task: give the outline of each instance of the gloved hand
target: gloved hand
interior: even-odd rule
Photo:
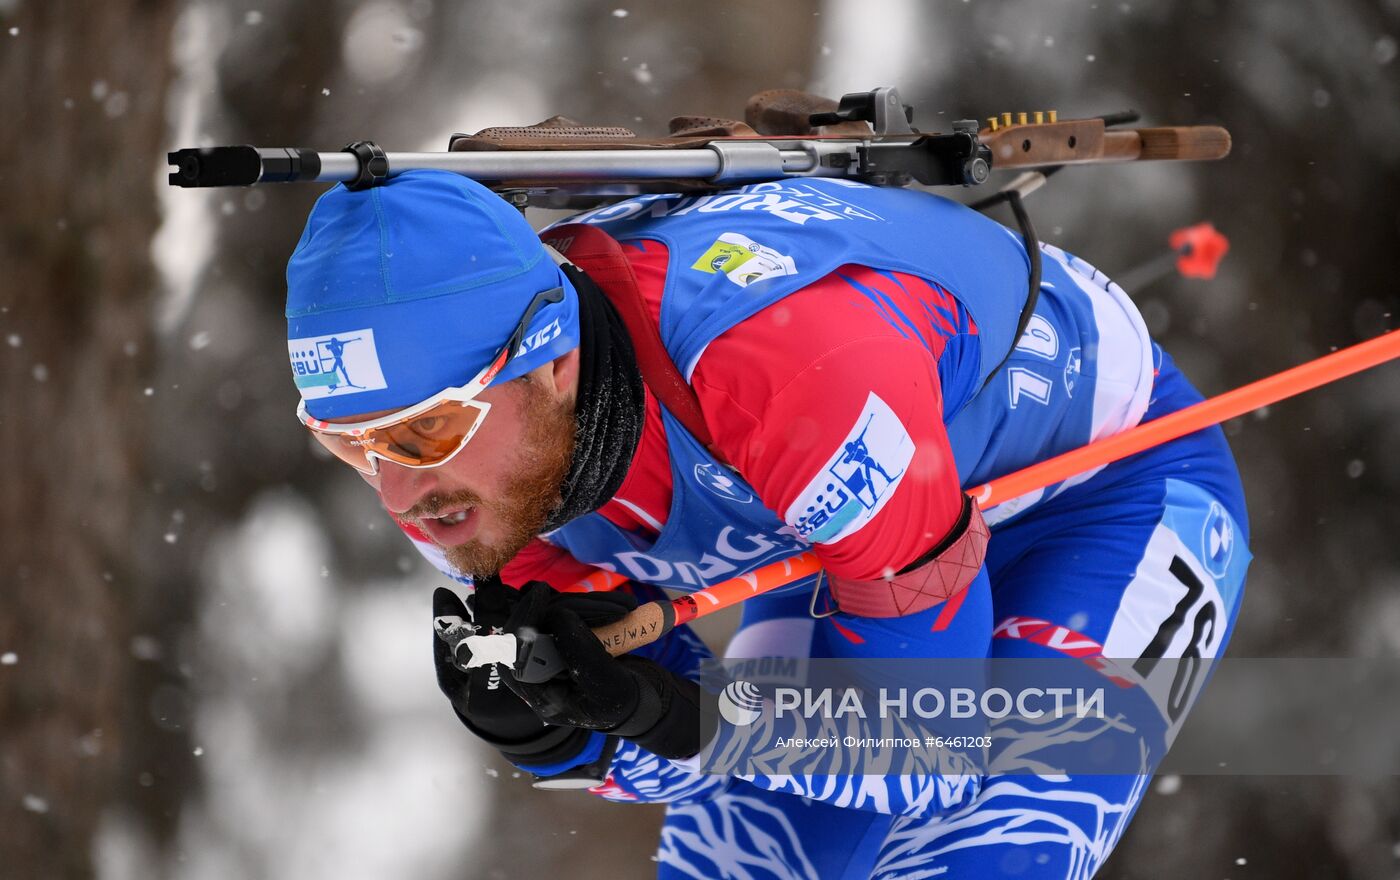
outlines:
[[[434,657],[439,688],[448,698],[461,722],[476,735],[499,750],[511,763],[526,767],[549,767],[561,765],[580,755],[590,744],[590,732],[574,727],[547,724],[503,682],[509,675],[494,664],[464,671],[454,664],[448,644],[438,635],[446,628],[463,620],[472,621],[482,635],[503,632],[511,607],[517,603],[518,593],[495,578],[480,580],[466,606],[450,589],[438,588],[433,597],[434,631]]]
[[[666,758],[687,758],[699,752],[714,731],[701,731],[701,691],[698,684],[678,676],[653,661],[633,656],[611,657],[590,629],[620,618],[636,606],[636,599],[624,592],[561,594],[539,581],[525,585],[507,620],[505,630],[528,638],[530,630],[551,635],[567,671],[540,685],[521,682],[508,674],[504,681],[547,723],[603,731],[632,741],[650,752]]]

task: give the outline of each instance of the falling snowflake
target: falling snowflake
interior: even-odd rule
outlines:
[[[1396,40],[1389,36],[1383,36],[1376,41],[1373,47],[1373,57],[1378,64],[1385,65],[1390,63],[1396,58],[1398,49]],[[15,34],[15,29],[10,32]]]

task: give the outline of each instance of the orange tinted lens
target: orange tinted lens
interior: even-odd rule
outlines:
[[[425,466],[441,462],[456,453],[471,435],[483,413],[481,407],[457,401],[447,401],[430,410],[398,423],[366,431],[361,435],[334,434],[312,430],[313,436],[339,459],[366,473],[373,471],[366,453],[370,452],[389,460],[409,466]]]
[[[366,448],[360,439],[342,434],[330,434],[311,429],[312,436],[338,459],[367,474],[373,471],[371,463],[365,455]]]
[[[482,412],[479,408],[454,401],[448,401],[424,413],[402,422],[369,432],[362,440],[370,450],[391,460],[405,464],[419,466],[441,462],[458,451],[472,432]]]

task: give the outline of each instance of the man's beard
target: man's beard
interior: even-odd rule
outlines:
[[[486,499],[469,490],[427,497],[422,505],[425,513],[458,505],[469,505],[490,513],[500,534],[492,544],[477,539],[444,548],[446,559],[453,568],[474,578],[483,578],[497,574],[521,550],[542,531],[550,516],[562,503],[562,486],[570,467],[575,441],[574,403],[570,400],[557,401],[528,377],[522,377],[521,386],[526,398],[522,407],[523,430],[514,461],[515,475],[509,479],[497,497]]]

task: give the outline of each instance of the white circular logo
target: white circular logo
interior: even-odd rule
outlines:
[[[698,483],[719,497],[736,503],[747,504],[753,500],[752,494],[722,468],[712,463],[698,463],[693,470],[694,477]]]
[[[746,726],[755,722],[762,713],[763,702],[758,688],[750,682],[736,680],[725,687],[720,694],[717,702],[720,714],[729,723],[736,726]]]
[[[1204,564],[1212,575],[1218,578],[1223,577],[1228,569],[1233,553],[1235,541],[1234,528],[1230,517],[1219,503],[1213,501],[1203,527],[1202,541],[1205,554]]]

